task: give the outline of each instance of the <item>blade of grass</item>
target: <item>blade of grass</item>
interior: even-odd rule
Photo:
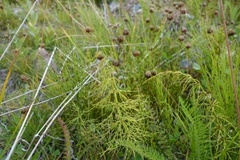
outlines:
[[[0,104],[2,104],[2,101],[4,97],[5,92],[7,85],[8,82],[13,68],[15,62],[18,56],[19,52],[20,51],[16,51],[14,54],[14,58],[11,64],[7,75],[2,88],[1,90],[0,97]]]
[[[70,18],[79,25],[79,26],[84,27],[81,23],[74,18],[72,14],[69,13],[69,12],[59,0],[55,1],[64,9],[65,13],[67,13]]]

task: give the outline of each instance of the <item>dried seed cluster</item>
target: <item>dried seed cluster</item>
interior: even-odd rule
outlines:
[[[140,56],[140,51],[136,50],[133,51],[133,56],[136,57]]]
[[[145,73],[145,77],[148,79],[156,75],[157,73],[154,71],[146,71]]]
[[[98,54],[97,57],[98,60],[102,60],[104,57],[102,54]]]
[[[88,26],[85,28],[85,32],[87,33],[90,33],[94,31]]]

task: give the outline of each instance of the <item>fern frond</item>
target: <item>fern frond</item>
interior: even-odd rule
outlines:
[[[190,155],[190,159],[194,159],[198,160],[205,159],[212,159],[211,156],[211,146],[208,142],[208,130],[206,122],[202,117],[203,117],[199,107],[197,106],[192,106],[188,104],[180,97],[179,100],[180,106],[179,108],[181,109],[180,113],[181,115],[176,114],[177,116],[177,120],[182,122],[181,125],[183,129],[182,128],[184,135],[188,140],[189,138]]]
[[[129,140],[118,140],[116,141],[119,146],[123,146],[126,147],[134,152],[135,152],[142,156],[143,157],[144,157],[150,160],[163,160],[165,159],[164,156],[154,149],[150,147],[146,146],[143,145],[138,142],[134,142]]]

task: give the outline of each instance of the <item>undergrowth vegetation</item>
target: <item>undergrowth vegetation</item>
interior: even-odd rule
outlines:
[[[24,1],[12,1],[2,0],[0,4],[0,103],[0,159],[115,159],[150,160],[173,159],[239,159],[240,147],[240,135],[235,103],[234,92],[229,64],[227,46],[230,45],[233,70],[236,82],[235,89],[239,89],[239,75],[240,57],[238,56],[240,48],[240,12],[239,1],[224,1],[224,13],[226,17],[228,34],[228,44],[226,44],[220,6],[218,1],[187,0],[183,1],[141,0],[137,3],[120,1],[116,10],[112,10],[106,1],[97,6],[93,1],[54,0],[44,0],[40,2],[28,0]]]

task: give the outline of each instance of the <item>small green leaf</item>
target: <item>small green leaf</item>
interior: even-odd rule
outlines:
[[[193,69],[196,70],[200,70],[201,68],[199,64],[195,62],[193,64]]]

